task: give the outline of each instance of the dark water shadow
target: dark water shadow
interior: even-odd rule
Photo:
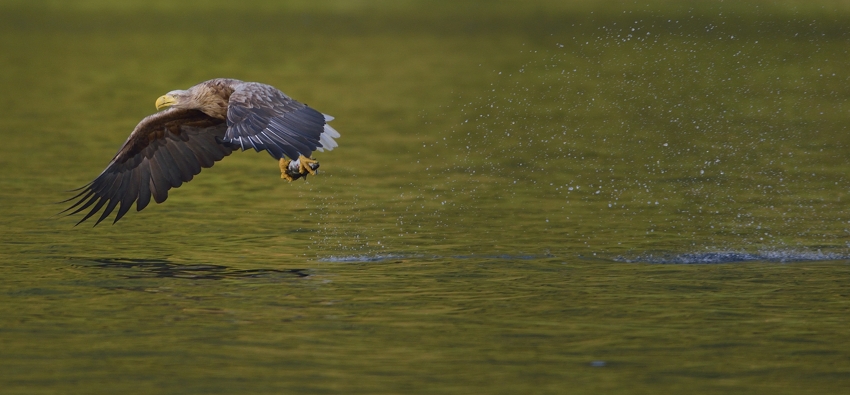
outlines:
[[[311,276],[306,269],[235,269],[224,265],[202,264],[182,264],[174,263],[164,259],[107,258],[92,259],[70,258],[78,266],[123,272],[123,276],[130,279],[149,278],[176,278],[194,280],[252,279],[297,278],[303,278]]]

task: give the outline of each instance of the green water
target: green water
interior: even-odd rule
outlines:
[[[376,2],[104,2],[6,2],[0,5],[0,134],[5,142],[0,169],[0,392],[14,394],[530,393],[840,393],[850,386],[850,261],[848,193],[850,9],[836,2],[718,2],[574,3],[560,1]],[[235,153],[169,195],[168,201],[95,228],[53,215],[65,206],[52,204],[96,176],[160,95],[218,76],[265,82],[334,117],[341,147],[319,155],[322,174],[289,184],[279,178],[277,163],[264,153]]]

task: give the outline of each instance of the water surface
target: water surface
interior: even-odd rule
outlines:
[[[0,133],[8,144],[0,159],[0,384],[8,393],[660,393],[836,393],[850,384],[848,194],[848,10],[831,3],[668,3],[579,5],[561,2],[328,2],[313,4],[127,2],[117,6],[91,1],[73,4],[9,2],[0,11],[0,84],[3,88]],[[52,204],[97,175],[158,96],[218,76],[268,83],[336,118],[340,148],[320,155],[322,174],[290,184],[280,180],[276,163],[264,153],[235,153],[169,195],[168,202],[96,227],[52,216],[65,206]]]

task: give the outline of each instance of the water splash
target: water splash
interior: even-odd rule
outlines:
[[[781,263],[850,260],[850,254],[819,251],[766,250],[754,253],[739,251],[721,251],[674,254],[670,253],[645,253],[627,256],[623,255],[608,259],[604,258],[595,260],[634,263],[667,264],[713,264],[759,262],[770,262]],[[463,260],[476,259],[518,261],[558,258],[558,256],[549,254],[536,255],[532,254],[462,255],[442,256],[435,255],[389,254],[363,254],[346,256],[331,256],[318,259],[319,262],[348,263],[379,262],[394,260],[427,260],[448,259]]]
[[[819,251],[763,251],[756,253],[729,251],[697,253],[686,253],[677,255],[665,254],[644,254],[631,257],[620,256],[613,260],[620,262],[637,263],[680,264],[706,264],[751,262],[755,261],[787,263],[792,262],[846,260],[850,260],[850,255],[838,253],[825,252]]]
[[[551,258],[555,256],[548,254],[543,255],[523,254],[515,254],[477,255],[473,254],[469,255],[454,255],[446,257],[435,255],[391,254],[374,254],[370,255],[362,254],[363,255],[340,256],[333,256],[321,258],[318,261],[325,262],[343,263],[362,262],[378,262],[390,260],[404,260],[417,259],[421,260],[444,259],[456,259],[460,260],[473,259],[521,260],[529,260]]]
[[[399,260],[408,259],[421,256],[397,254],[379,254],[367,255],[338,256],[331,256],[318,259],[322,262],[343,263],[368,262],[378,262],[390,260]]]

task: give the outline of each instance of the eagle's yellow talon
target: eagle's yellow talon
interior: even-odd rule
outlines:
[[[314,170],[308,164],[314,163],[318,163],[318,161],[306,157],[300,154],[299,159],[299,172],[302,174],[308,173],[312,175],[316,174]]]
[[[287,172],[288,167],[291,161],[291,160],[285,158],[281,158],[279,161],[279,166],[281,174],[281,178],[284,179],[288,180],[290,182],[294,181],[293,177],[290,176]]]

